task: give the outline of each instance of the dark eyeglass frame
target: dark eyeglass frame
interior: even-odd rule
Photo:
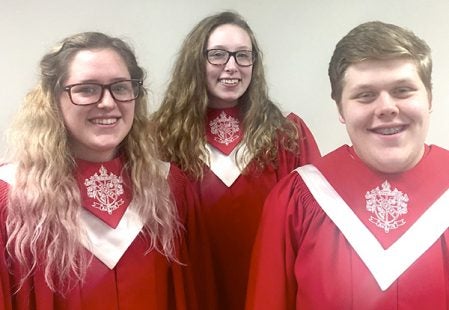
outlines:
[[[143,81],[139,79],[130,79],[126,80],[121,80],[113,82],[108,84],[104,84],[91,82],[78,83],[67,85],[63,87],[63,91],[67,92],[69,96],[71,103],[78,106],[88,106],[99,103],[103,99],[104,95],[105,89],[107,89],[114,100],[118,102],[129,102],[134,100],[138,98],[141,92],[141,88],[143,85]],[[96,85],[101,87],[101,94],[98,100],[94,102],[87,104],[80,104],[73,101],[71,88],[75,87],[81,85]],[[116,98],[113,91],[112,92],[111,87],[115,85],[124,82],[136,82],[138,86],[137,91],[134,98],[126,100],[121,100]]]
[[[247,67],[252,66],[255,62],[256,58],[256,54],[255,51],[249,50],[241,50],[235,51],[233,52],[222,49],[208,49],[205,51],[205,55],[208,62],[213,65],[226,65],[229,61],[231,57],[234,57],[236,64],[242,67]],[[226,61],[225,62],[220,64],[214,63],[211,62],[209,58],[209,53],[212,51],[219,51],[227,53],[228,56]],[[237,54],[243,52],[250,52],[252,56],[251,59],[251,64],[245,65],[240,64],[237,57]]]

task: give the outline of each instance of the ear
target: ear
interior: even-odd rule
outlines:
[[[432,105],[433,101],[433,97],[432,90],[427,89],[427,86],[426,89],[428,100],[429,105],[428,109],[430,114],[432,112],[433,104]]]
[[[339,115],[339,119],[340,123],[345,124],[345,120],[343,114],[342,108],[340,104],[337,103],[337,107]]]

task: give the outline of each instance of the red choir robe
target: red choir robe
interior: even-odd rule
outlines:
[[[180,220],[184,227],[176,241],[177,262],[168,261],[166,257],[155,250],[145,254],[148,247],[139,227],[129,242],[129,246],[115,258],[116,250],[108,250],[108,245],[93,249],[93,255],[84,282],[77,285],[65,296],[52,292],[45,283],[42,270],[38,270],[27,280],[19,291],[14,291],[18,280],[6,265],[9,261],[5,256],[6,228],[1,226],[0,251],[0,309],[11,310],[91,310],[106,309],[129,310],[152,309],[156,310],[169,309],[199,309],[198,306],[190,259],[191,252],[206,245],[202,243],[203,232],[196,226],[195,213],[199,202],[196,194],[182,172],[177,167],[167,165],[168,181],[177,206]],[[0,167],[0,222],[4,223],[9,183],[13,182],[11,165]],[[88,211],[83,211],[83,217],[99,226],[105,234],[91,235],[101,241],[104,235],[113,233],[114,229],[97,221],[101,221]],[[116,243],[123,243],[123,232],[114,236]],[[125,226],[132,226],[136,224],[129,217]],[[126,212],[116,229],[121,229]],[[92,253],[86,249],[86,256]],[[13,262],[12,271],[16,269]]]
[[[291,114],[287,117],[296,124],[300,133],[298,143],[300,150],[300,155],[295,155],[279,146],[278,159],[279,164],[277,168],[268,167],[261,171],[255,171],[251,166],[254,162],[247,163],[250,168],[250,172],[243,175],[234,162],[235,149],[229,155],[225,155],[211,145],[207,144],[211,157],[210,167],[206,168],[203,179],[194,183],[200,194],[201,206],[200,217],[204,221],[210,242],[218,297],[219,309],[238,310],[244,308],[251,252],[257,229],[264,201],[272,187],[284,176],[297,167],[311,162],[321,156],[314,138],[307,126],[298,116]]]
[[[384,174],[371,170],[361,161],[350,147],[343,146],[314,163],[297,169],[281,181],[273,190],[267,198],[252,258],[246,309],[359,309],[370,310],[449,309],[449,166],[449,152],[436,146],[426,146],[425,155],[414,168],[399,174]]]

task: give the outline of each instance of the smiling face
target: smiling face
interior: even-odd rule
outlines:
[[[424,150],[424,142],[428,131],[431,102],[430,97],[423,83],[418,74],[416,66],[412,60],[405,58],[398,58],[389,60],[367,60],[350,65],[346,71],[340,105],[340,121],[345,124],[356,153],[367,165],[378,171],[385,173],[397,173],[405,171],[415,166],[423,156]]]
[[[252,73],[252,66],[244,67],[238,65],[232,56],[225,65],[213,65],[206,61],[207,88],[209,96],[209,106],[215,108],[226,108],[236,106],[240,97],[245,93],[251,81]],[[207,45],[207,49],[220,49],[232,52],[244,50],[252,50],[251,40],[247,32],[238,26],[231,24],[225,24],[218,27],[210,34]]]
[[[60,97],[60,105],[64,123],[68,131],[70,145],[73,153],[76,158],[97,162],[106,161],[115,157],[119,146],[130,130],[133,122],[135,102],[115,102],[108,90],[105,90],[102,100],[98,103],[86,106],[77,106],[72,103],[67,92],[63,91]],[[74,57],[69,66],[68,77],[64,85],[89,82],[107,84],[120,80],[131,79],[126,65],[121,56],[112,49],[96,49],[94,50],[81,50]]]

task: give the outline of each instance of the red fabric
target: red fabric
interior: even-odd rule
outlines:
[[[263,204],[270,190],[277,182],[282,177],[300,165],[308,163],[320,157],[319,150],[311,133],[305,124],[298,116],[292,114],[288,116],[298,127],[302,135],[298,142],[300,147],[301,154],[297,156],[283,149],[278,152],[279,166],[276,170],[269,166],[263,171],[240,175],[231,187],[227,187],[213,172],[207,169],[202,182],[196,182],[201,200],[201,212],[200,217],[204,220],[210,241],[218,295],[218,302],[220,309],[235,310],[244,308],[247,281],[251,251],[255,237]]]
[[[86,310],[113,309],[128,310],[151,309],[157,310],[166,309],[198,309],[190,259],[190,255],[195,256],[196,249],[206,245],[202,240],[203,233],[199,227],[191,226],[196,224],[195,214],[197,207],[198,199],[184,175],[173,165],[170,170],[169,181],[179,211],[180,219],[184,226],[177,241],[177,250],[179,263],[171,263],[157,251],[153,251],[145,255],[147,245],[141,235],[136,238],[113,270],[108,269],[103,263],[94,257],[89,267],[86,280],[83,284],[76,287],[65,297],[53,292],[46,286],[42,272],[38,271],[26,281],[20,292],[14,293],[14,285],[18,280],[12,275],[8,275],[4,254],[6,236],[4,224],[0,229],[2,234],[0,241],[0,309],[10,310]],[[4,223],[6,200],[8,185],[0,180],[0,220]],[[18,266],[13,265],[13,270]]]
[[[80,192],[84,208],[88,210],[111,227],[116,228],[119,223],[132,199],[132,188],[128,174],[124,169],[123,159],[120,156],[110,161],[98,163],[90,162],[81,159],[77,159],[77,167],[75,175]]]
[[[374,309],[449,309],[449,232],[447,231],[385,291],[382,291],[369,270],[338,229],[317,203],[298,173],[293,172],[277,185],[266,200],[264,212],[253,253],[246,308],[262,310],[267,309]],[[401,236],[416,220],[449,186],[449,152],[432,145],[429,151],[416,167],[400,175],[385,175],[374,172],[365,166],[348,147],[339,148],[314,164],[384,247],[387,248]],[[368,220],[371,214],[366,208],[365,194],[386,180],[394,187],[408,195],[408,213],[402,216],[406,221],[404,225],[387,233]]]
[[[243,137],[243,129],[241,125],[241,118],[239,105],[231,108],[219,109],[208,108],[207,112],[206,129],[206,134],[207,142],[228,156],[232,151],[241,141]]]

